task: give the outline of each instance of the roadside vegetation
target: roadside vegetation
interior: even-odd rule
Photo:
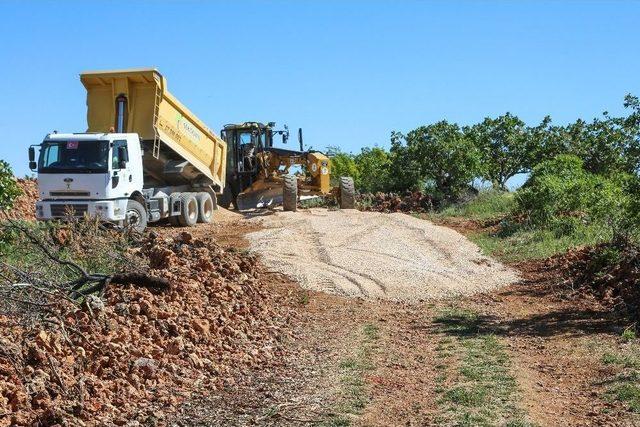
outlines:
[[[331,150],[335,176],[347,174],[354,176],[357,188],[364,192],[398,193],[397,203],[388,196],[362,196],[363,209],[376,210],[370,206],[377,201],[383,211],[414,211],[401,195],[411,191],[422,195],[408,199],[420,199],[419,213],[429,206],[429,219],[451,224],[451,218],[470,221],[466,228],[467,234],[487,253],[508,261],[518,261],[547,258],[575,247],[615,241],[637,242],[640,220],[640,100],[628,94],[624,102],[628,115],[615,118],[606,113],[590,122],[581,120],[562,126],[553,124],[550,117],[545,117],[539,125],[529,126],[510,112],[496,118],[487,118],[476,125],[462,126],[444,121],[419,127],[404,134],[393,131],[389,151],[379,147],[363,148],[360,153],[352,154]],[[514,192],[507,189],[508,180],[519,174],[527,174],[527,182]]]
[[[8,163],[4,160],[0,160],[0,211],[12,208],[14,201],[21,193],[19,188],[14,178],[13,171]]]
[[[379,338],[377,325],[368,322],[361,328],[359,340],[359,345],[353,350],[352,354],[340,362],[340,389],[338,393],[338,402],[334,413],[330,415],[323,425],[335,427],[340,426],[350,426],[354,417],[362,414],[369,401],[369,391],[365,376],[374,368],[372,357],[376,349],[376,344]]]
[[[453,307],[443,309],[434,320],[442,337],[436,348],[438,376],[436,378],[436,391],[439,396],[437,400],[439,411],[435,421],[439,425],[474,426],[489,426],[494,425],[519,426],[528,425],[523,412],[518,406],[519,393],[516,381],[510,371],[510,360],[507,350],[498,337],[481,329],[481,323],[478,314],[472,311]]]
[[[548,116],[536,126],[528,126],[512,114],[486,119],[479,124],[462,126],[444,121],[419,127],[405,134],[393,132],[389,151],[377,146],[354,155],[338,151],[334,153],[336,176],[346,172],[355,176],[357,187],[370,194],[360,196],[361,209],[385,212],[405,212],[460,230],[487,254],[509,263],[518,263],[526,271],[543,271],[552,266],[555,277],[548,282],[572,301],[581,295],[593,296],[604,310],[616,315],[613,336],[601,337],[593,350],[594,386],[613,413],[623,407],[635,421],[640,418],[640,363],[637,337],[640,321],[640,103],[636,96],[625,97],[626,116],[614,117],[607,113],[589,122],[581,119],[563,126],[555,125]],[[443,311],[435,320],[441,336],[437,349],[438,425],[528,425],[527,417],[518,406],[519,394],[510,364],[508,350],[500,338],[482,330],[477,313],[455,308]],[[507,185],[510,179],[519,174],[527,178],[521,187],[510,190]]]

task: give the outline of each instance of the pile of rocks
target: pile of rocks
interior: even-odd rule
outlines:
[[[358,210],[372,211],[388,213],[395,212],[404,212],[421,213],[433,210],[433,199],[430,195],[417,191],[413,192],[406,192],[402,194],[392,193],[372,193],[359,195],[357,199]]]
[[[122,425],[133,420],[145,425],[161,422],[177,406],[195,392],[204,393],[231,386],[237,373],[250,368],[276,366],[282,358],[280,341],[290,333],[287,326],[295,314],[293,297],[264,286],[255,257],[250,254],[225,250],[210,239],[196,239],[185,231],[176,237],[166,238],[151,234],[131,256],[148,258],[151,275],[170,280],[170,289],[160,291],[138,286],[109,285],[104,299],[90,296],[82,307],[61,303],[54,317],[41,324],[28,325],[0,315],[0,425],[49,425],[57,423],[80,424],[84,422]]]
[[[38,198],[38,189],[36,180],[30,179],[16,178],[16,181],[20,189],[22,194],[16,198],[12,208],[4,213],[10,218],[14,219],[35,220],[35,205]]]
[[[573,249],[564,254],[551,258],[547,263],[558,265],[564,272],[566,286],[578,293],[585,292],[593,294],[606,306],[624,314],[636,323],[640,320],[640,246],[629,241],[615,241],[588,247]]]

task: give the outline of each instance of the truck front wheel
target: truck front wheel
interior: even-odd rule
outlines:
[[[181,197],[181,212],[178,218],[179,224],[182,226],[193,226],[197,223],[198,217],[198,202],[196,197],[194,193],[184,193]]]
[[[127,203],[125,225],[125,227],[131,228],[135,230],[140,233],[144,231],[147,225],[147,212],[142,204],[135,200],[128,200]]]

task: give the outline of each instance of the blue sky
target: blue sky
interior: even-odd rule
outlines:
[[[54,129],[65,132],[86,130],[85,95],[77,75],[84,70],[155,66],[167,77],[169,90],[215,131],[226,123],[248,120],[271,121],[305,129],[305,142],[320,150],[331,144],[351,152],[367,145],[387,146],[391,130],[405,131],[442,119],[468,124],[509,111],[533,125],[549,113],[557,124],[598,115],[605,110],[621,115],[624,94],[640,94],[640,1],[553,1],[304,1],[238,1],[220,2],[186,1],[129,2],[1,1],[0,93],[4,99],[0,104],[0,158],[10,161],[17,175],[27,174],[27,147]]]

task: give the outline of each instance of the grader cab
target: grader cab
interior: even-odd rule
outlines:
[[[226,141],[228,148],[226,186],[219,205],[228,208],[232,202],[235,208],[241,210],[264,207],[281,202],[285,211],[295,211],[298,199],[311,196],[320,196],[335,193],[342,209],[354,209],[355,193],[352,177],[341,177],[337,188],[331,187],[331,165],[328,157],[317,151],[305,151],[303,146],[302,129],[298,130],[299,151],[274,146],[274,137],[280,136],[283,144],[287,144],[289,137],[289,130],[286,126],[281,130],[277,130],[274,123],[247,122],[226,125],[221,132],[222,139]]]

